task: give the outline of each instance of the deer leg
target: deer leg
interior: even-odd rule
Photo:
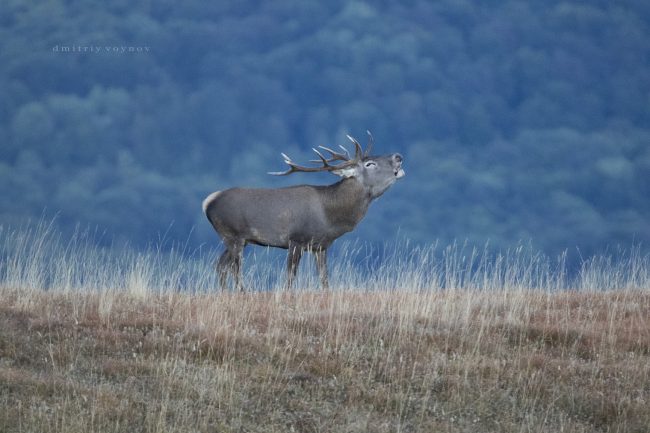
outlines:
[[[329,289],[328,275],[327,264],[327,250],[324,248],[319,248],[314,251],[316,261],[317,269],[319,274],[321,283],[321,287],[326,290]]]
[[[243,291],[243,286],[241,282],[242,255],[245,242],[229,238],[224,240],[224,244],[226,248],[218,260],[216,266],[219,278],[219,282],[222,290],[226,290],[228,273],[232,273],[233,279],[237,290]]]
[[[234,276],[235,284],[235,288],[241,292],[245,291],[242,281],[242,268],[243,256],[244,242],[237,242],[237,243],[233,245],[232,256],[232,271]]]
[[[287,290],[291,289],[291,287],[295,278],[300,260],[302,256],[303,251],[302,247],[295,244],[290,244],[288,249],[287,264]]]
[[[219,278],[219,283],[222,290],[227,290],[227,279],[228,273],[231,269],[232,259],[230,251],[227,248],[222,254],[218,260],[216,266]]]

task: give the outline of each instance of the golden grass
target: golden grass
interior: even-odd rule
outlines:
[[[650,421],[650,294],[646,289],[603,292],[557,292],[526,290],[459,290],[412,292],[286,292],[235,294],[129,293],[117,291],[42,291],[0,287],[0,432],[113,432],[124,431],[167,432],[342,432],[370,431],[375,432],[529,432],[647,432]]]
[[[303,268],[296,292],[264,291],[284,285],[275,276],[280,265],[262,254],[250,260],[245,280],[253,292],[241,294],[215,292],[214,252],[111,251],[97,247],[92,238],[79,233],[67,242],[46,223],[31,230],[0,229],[0,432],[545,432],[647,432],[650,425],[650,259],[637,248],[613,257],[595,257],[584,262],[576,274],[568,277],[563,256],[554,261],[521,248],[495,255],[455,245],[438,252],[432,247],[388,246],[380,264],[363,248],[344,248],[330,263],[333,292],[314,291],[315,273]]]

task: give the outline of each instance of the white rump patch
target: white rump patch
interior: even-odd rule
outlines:
[[[217,191],[212,193],[205,198],[202,203],[202,208],[204,213],[206,213],[208,207],[211,202],[220,194],[221,194],[221,191]]]

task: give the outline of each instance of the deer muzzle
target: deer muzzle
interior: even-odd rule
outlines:
[[[397,179],[401,178],[405,176],[405,172],[401,167],[403,159],[402,155],[398,153],[392,155],[393,165],[395,167],[394,174]]]

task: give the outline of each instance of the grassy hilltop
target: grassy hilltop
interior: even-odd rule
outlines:
[[[187,432],[198,431],[296,431],[300,432],[345,431],[596,431],[645,432],[650,422],[648,403],[650,396],[650,293],[639,291],[549,294],[522,290],[491,293],[456,291],[441,293],[384,292],[380,293],[270,293],[197,295],[173,294],[142,297],[117,293],[28,293],[4,288],[0,308],[0,430],[70,432],[109,431]]]
[[[40,244],[28,235],[4,232],[0,278],[0,431],[13,432],[230,432],[423,431],[646,432],[650,421],[650,276],[647,258],[633,256],[617,261],[602,259],[586,263],[581,273],[560,287],[562,269],[549,268],[537,258],[524,259],[521,252],[510,258],[479,259],[471,266],[461,251],[436,261],[421,251],[417,267],[391,257],[377,272],[371,285],[364,287],[342,263],[333,263],[339,282],[328,294],[308,287],[294,291],[254,291],[242,294],[169,289],[179,281],[200,286],[209,278],[209,262],[196,269],[182,261],[166,268],[163,254],[125,256],[111,262],[101,251],[79,245],[56,249],[45,235]]]

